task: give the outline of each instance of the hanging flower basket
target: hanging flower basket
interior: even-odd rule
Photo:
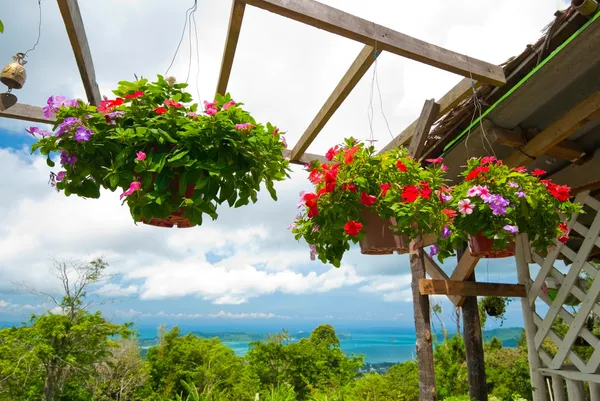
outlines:
[[[488,316],[496,318],[500,318],[504,316],[506,309],[507,300],[505,298],[494,296],[486,296],[481,300],[482,306]]]
[[[362,254],[369,255],[385,255],[394,253],[403,254],[408,253],[410,239],[406,236],[396,236],[389,227],[397,224],[395,219],[383,219],[377,213],[364,209],[361,213],[361,217],[364,222],[364,229],[365,235],[359,242]]]
[[[128,206],[134,221],[161,227],[190,227],[201,224],[205,215],[217,219],[217,206],[226,203],[231,207],[239,207],[257,201],[257,194],[262,186],[266,187],[273,199],[277,199],[273,182],[285,179],[289,170],[289,161],[284,158],[282,153],[286,146],[285,141],[278,129],[269,123],[265,126],[258,123],[227,94],[205,103],[201,110],[197,104],[191,104],[192,96],[183,90],[188,84],[174,82],[174,78],[159,77],[155,83],[143,78],[135,82],[121,81],[114,93],[118,98],[111,100],[105,99],[97,106],[89,105],[80,100],[68,100],[59,96],[49,98],[43,114],[49,119],[55,115],[57,123],[52,133],[33,127],[27,131],[39,138],[31,149],[47,156],[47,164],[53,168],[56,162],[49,156],[54,152],[60,153],[61,172],[51,174],[51,184],[67,196],[74,195],[86,198],[99,198],[101,188],[113,191],[122,190],[121,198]]]
[[[475,257],[484,258],[502,258],[514,256],[515,252],[515,247],[514,240],[509,240],[508,245],[501,249],[494,249],[494,239],[487,238],[483,234],[479,233],[473,236],[469,235],[468,238],[468,243],[470,254]]]

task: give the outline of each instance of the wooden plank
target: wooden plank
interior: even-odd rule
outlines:
[[[424,147],[426,141],[432,125],[435,121],[440,107],[433,98],[425,101],[419,118],[418,118],[414,133],[414,136],[408,147],[408,151],[415,159],[419,159],[423,153]]]
[[[553,401],[566,401],[565,384],[564,378],[559,375],[551,375],[552,390],[553,396]]]
[[[414,319],[416,334],[416,351],[418,360],[420,401],[436,401],[436,387],[434,367],[432,337],[431,330],[430,309],[429,296],[420,294],[419,287],[419,280],[425,279],[425,254],[422,244],[422,238],[419,236],[416,240],[412,241],[409,246],[410,251],[409,256],[412,277],[411,286],[413,298]]]
[[[566,379],[576,380],[588,382],[593,383],[600,383],[600,374],[595,373],[591,374],[587,373],[582,373],[574,369],[567,369],[564,367],[560,370],[548,368],[540,368],[539,371],[543,374],[548,376],[553,375],[557,375],[561,376]]]
[[[456,267],[451,276],[451,280],[462,281],[466,280],[473,273],[476,266],[480,258],[472,256],[469,252],[465,252],[460,259]],[[465,296],[461,296],[458,303],[458,306],[462,306],[465,300]]]
[[[442,295],[477,296],[522,297],[526,297],[526,291],[524,285],[480,282],[445,280],[420,279],[419,284],[420,293],[428,295]]]
[[[233,0],[226,40],[219,76],[216,91],[217,94],[224,95],[226,92],[231,72],[242,24],[245,8],[245,3],[237,0]]]
[[[307,153],[303,154],[298,160],[291,160],[291,150],[285,149],[283,152],[283,156],[290,159],[290,163],[299,165],[303,165],[311,163],[313,161],[318,161],[321,163],[327,163],[328,161],[326,157],[322,155]]]
[[[372,46],[365,45],[346,73],[344,75],[297,143],[294,147],[291,153],[291,159],[296,160],[302,156],[335,112],[341,105],[370,67],[375,62],[375,50]]]
[[[426,273],[435,280],[449,280],[450,278],[428,254],[424,253],[424,261],[425,265]],[[447,296],[456,307],[460,299],[461,298],[456,296],[450,295]]]
[[[566,379],[567,395],[569,401],[586,401],[585,392],[583,382],[578,380]]]
[[[427,64],[435,67],[497,86],[503,85],[506,81],[503,70],[500,66],[484,62],[440,47],[409,36],[342,11],[313,0],[242,0],[248,4],[344,37],[358,41],[364,44]]]
[[[464,78],[441,98],[437,102],[439,105],[436,121],[438,120],[468,97],[473,93],[472,85],[473,81],[468,78]],[[406,128],[381,150],[377,153],[384,153],[392,149],[402,146],[404,146],[410,142],[414,134],[418,120],[418,118]],[[476,87],[480,86],[482,83],[475,83]]]
[[[550,149],[569,137],[571,134],[585,123],[600,115],[600,91],[598,91],[581,102],[539,134],[519,150],[514,151],[508,158],[505,158],[504,163],[510,167],[514,167],[527,164],[531,161],[531,157],[525,156],[537,157],[544,154]]]
[[[493,136],[495,143],[498,144],[515,148],[520,148],[540,134],[524,134],[514,131],[501,128],[491,124],[486,130],[488,135]],[[585,151],[578,143],[568,140],[563,140],[554,147],[549,149],[545,154],[563,160],[576,161],[585,156]]]
[[[57,0],[58,4],[64,23],[74,54],[88,100],[93,105],[98,105],[101,100],[101,96],[96,79],[91,52],[88,43],[84,25],[77,0]]]
[[[42,107],[29,105],[28,104],[16,103],[16,104],[7,109],[0,112],[0,117],[20,120],[24,121],[28,121],[38,123],[43,123],[50,124],[54,125],[56,121],[53,119],[46,119],[43,114]]]

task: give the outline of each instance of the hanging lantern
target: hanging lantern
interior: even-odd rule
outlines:
[[[13,58],[13,62],[6,65],[2,70],[0,74],[0,81],[9,88],[9,92],[13,89],[21,89],[25,82],[26,78],[26,71],[24,66],[27,62],[25,59],[25,53],[17,53]]]

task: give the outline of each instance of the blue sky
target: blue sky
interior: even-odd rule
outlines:
[[[274,202],[263,192],[257,204],[238,209],[221,208],[219,219],[196,228],[177,230],[134,225],[127,209],[121,206],[117,194],[105,192],[98,201],[67,198],[48,187],[49,168],[39,156],[28,154],[32,139],[23,130],[32,124],[0,118],[0,189],[0,321],[15,321],[47,307],[43,300],[24,292],[19,283],[48,292],[58,292],[58,282],[48,273],[54,259],[84,260],[103,254],[117,278],[95,289],[99,296],[117,301],[101,307],[110,318],[150,324],[182,322],[189,324],[220,324],[238,327],[265,324],[282,327],[323,322],[359,327],[410,327],[413,323],[408,256],[364,256],[355,248],[345,256],[341,269],[310,260],[306,244],[296,242],[286,227],[295,218],[298,192],[310,188],[305,172],[296,167],[290,180],[278,184],[279,202]],[[251,8],[247,10],[229,88],[235,100],[241,101],[262,122],[271,121],[285,130],[289,145],[293,146],[363,45]],[[517,1],[434,1],[426,14],[414,4],[373,0],[367,8],[362,1],[334,0],[324,2],[414,36],[490,62],[501,63],[537,39],[557,8],[564,8],[564,1],[539,0],[534,6]],[[148,77],[166,71],[181,33],[183,16],[192,1],[167,2],[156,0],[102,1],[80,1],[101,92],[109,97],[118,80],[131,79],[134,73]],[[461,78],[384,52],[377,61],[377,77],[381,90],[381,102],[375,101],[373,129],[379,148],[417,117],[425,98],[439,98]],[[22,103],[43,105],[50,94],[84,99],[84,92],[56,2],[43,2],[42,36],[38,47],[29,56],[27,84],[16,93]],[[216,84],[231,2],[200,0],[197,16],[201,64],[192,63],[190,87],[194,97],[208,100]],[[365,140],[371,129],[367,116],[373,69],[370,70],[308,151],[321,154],[348,135]],[[0,60],[10,61],[12,55],[30,47],[36,38],[37,1],[26,0],[2,14],[6,32],[0,36]],[[475,272],[482,281],[517,282],[513,259],[482,261]],[[182,81],[188,72],[187,38],[170,72]],[[504,325],[521,326],[520,302],[512,302]],[[444,298],[432,298],[443,305],[448,317],[453,309]],[[511,30],[504,29],[507,17],[513,21]],[[450,273],[451,261],[443,267]],[[389,133],[383,115],[389,120]]]

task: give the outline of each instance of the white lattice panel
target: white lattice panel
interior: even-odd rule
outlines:
[[[527,301],[533,312],[533,319],[535,326],[535,333],[527,333],[534,336],[533,343],[543,365],[548,369],[559,370],[568,362],[582,373],[597,373],[600,366],[600,339],[587,329],[587,320],[590,313],[600,317],[600,305],[597,300],[600,293],[600,271],[586,261],[595,245],[600,247],[600,202],[585,193],[578,195],[577,201],[590,207],[594,216],[586,216],[588,221],[592,217],[592,222],[587,228],[581,221],[581,216],[573,216],[568,225],[570,229],[584,237],[579,249],[575,251],[555,240],[555,247],[549,249],[545,258],[533,252],[532,256],[533,262],[539,265],[540,269],[530,286]],[[580,356],[573,347],[580,337],[594,350],[586,361]],[[543,291],[545,280],[550,277],[560,284],[554,301]],[[572,261],[565,276],[554,265],[561,254]],[[562,319],[569,327],[562,338],[551,328],[556,318]],[[578,278],[583,271],[593,279],[590,288],[585,291],[577,286]],[[545,316],[540,316],[535,310],[535,303],[539,298],[550,307]],[[553,356],[546,352],[541,346],[547,338],[558,347]],[[565,307],[564,303],[569,296],[579,299],[580,303],[577,307]]]

